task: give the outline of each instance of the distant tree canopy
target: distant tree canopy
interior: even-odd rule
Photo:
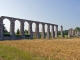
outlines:
[[[68,30],[63,30],[63,35],[68,35]],[[80,27],[77,27],[73,30],[77,31],[80,31]],[[58,35],[62,34],[61,33],[61,31],[58,31]]]
[[[63,30],[63,35],[68,35],[68,30]],[[61,33],[61,31],[58,31],[58,35],[62,34]]]
[[[68,35],[68,30],[64,30],[63,33],[63,35]]]
[[[77,31],[80,31],[80,27],[77,27],[73,30]]]

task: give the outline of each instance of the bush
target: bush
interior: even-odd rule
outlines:
[[[14,36],[18,37],[22,36],[18,34]]]
[[[10,34],[6,33],[4,33],[3,36],[7,37],[12,36]]]
[[[30,37],[30,35],[25,35],[25,37]]]

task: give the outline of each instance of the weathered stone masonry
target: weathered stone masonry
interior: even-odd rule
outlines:
[[[3,40],[4,39],[3,32],[3,27],[4,23],[3,25],[3,20],[7,18],[8,19],[10,20],[10,31],[11,39],[16,39],[14,29],[15,31],[15,21],[18,20],[20,21],[20,34],[22,39],[26,38],[25,37],[24,30],[24,22],[28,22],[29,26],[28,27],[28,33],[30,34],[30,38],[33,38],[32,25],[32,23],[35,23],[36,25],[35,32],[36,38],[40,38],[39,28],[39,24],[42,24],[42,35],[41,33],[43,39],[44,38],[50,38],[50,24],[51,26],[51,37],[53,38],[57,38],[58,36],[58,25],[54,24],[47,23],[35,21],[28,20],[16,18],[11,17],[1,16],[0,19],[0,40]],[[45,34],[45,24],[47,24],[47,37]],[[54,32],[54,25],[56,27]]]

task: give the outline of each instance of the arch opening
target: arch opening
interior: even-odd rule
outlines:
[[[47,35],[47,24],[45,24],[45,38]]]
[[[27,35],[28,35],[28,29],[29,23],[28,22],[24,22],[24,34]]]
[[[15,35],[20,35],[20,22],[21,21],[17,20],[15,22]]]
[[[39,30],[40,38],[42,37],[42,24],[40,22],[39,26]]]
[[[6,36],[10,36],[10,20],[6,18],[4,19],[3,20],[3,25],[4,23],[3,30],[3,34],[6,38]]]
[[[33,22],[32,24],[32,28],[33,38],[35,38],[36,37],[35,32],[36,34],[35,28],[36,30],[36,23]]]

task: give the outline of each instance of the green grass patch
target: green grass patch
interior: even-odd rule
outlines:
[[[30,52],[25,52],[14,47],[2,45],[0,45],[0,56],[2,59],[3,60],[33,60],[33,58],[32,54],[28,53]]]
[[[27,52],[23,50],[18,49],[18,48],[6,45],[0,44],[0,60],[48,60],[43,57],[40,57],[30,53],[31,52]]]

